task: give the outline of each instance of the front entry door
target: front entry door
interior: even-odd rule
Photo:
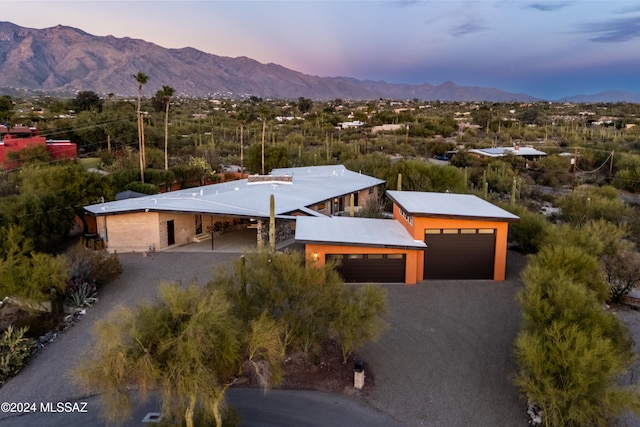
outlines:
[[[196,215],[195,218],[195,233],[196,235],[201,234],[203,229],[202,226],[202,215]]]
[[[174,220],[171,220],[167,221],[167,228],[168,246],[174,245],[175,243],[175,237]]]

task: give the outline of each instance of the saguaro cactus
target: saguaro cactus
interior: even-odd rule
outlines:
[[[275,252],[276,242],[276,234],[275,211],[275,199],[273,193],[270,196],[270,210],[269,233],[269,243],[271,252]]]

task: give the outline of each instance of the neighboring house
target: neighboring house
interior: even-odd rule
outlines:
[[[20,165],[7,160],[8,152],[18,152],[26,148],[36,145],[42,145],[46,147],[54,160],[77,158],[77,151],[76,144],[72,143],[68,140],[48,140],[44,137],[38,135],[38,130],[34,127],[21,126],[9,127],[0,124],[0,169],[12,169]]]
[[[343,165],[276,169],[268,176],[251,176],[246,179],[130,199],[95,204],[85,207],[87,222],[92,225],[92,232],[101,236],[110,252],[143,252],[152,247],[159,251],[172,246],[186,244],[209,237],[211,231],[220,229],[251,228],[256,229],[256,242],[261,243],[268,241],[269,208],[270,194],[274,195],[278,242],[293,238],[296,216],[330,216],[350,211],[351,195],[353,196],[355,210],[364,205],[369,197],[377,193],[376,188],[385,181],[347,170]]]
[[[480,158],[488,158],[503,157],[509,154],[522,157],[528,160],[535,160],[548,154],[538,150],[530,146],[520,147],[522,146],[515,146],[513,147],[502,147],[490,148],[474,149],[468,150],[468,153]]]
[[[520,218],[484,200],[472,195],[399,191],[387,191],[387,196],[393,201],[393,220],[356,218],[297,218],[296,240],[305,243],[306,257],[322,264],[332,259],[339,263],[338,270],[346,281],[365,282],[401,282],[412,284],[428,279],[484,279],[505,280],[508,223]]]
[[[93,231],[101,236],[109,250],[119,252],[146,251],[152,247],[159,250],[196,241],[220,224],[256,230],[256,242],[263,245],[268,239],[270,194],[274,194],[277,241],[292,240],[305,245],[306,259],[316,263],[335,262],[340,273],[346,282],[394,282],[412,284],[428,279],[478,279],[505,280],[508,224],[520,218],[478,197],[471,195],[401,191],[386,191],[393,204],[393,219],[354,218],[348,215],[352,198],[355,207],[364,206],[368,197],[377,197],[377,189],[384,181],[347,170],[342,166],[317,166],[273,170],[270,176],[252,176],[247,179],[125,200],[101,203],[85,207],[89,219],[93,219]]]
[[[355,121],[344,122],[338,123],[338,128],[343,129],[356,129],[361,127],[366,123],[357,120]]]
[[[371,132],[372,134],[376,134],[382,132],[394,132],[405,129],[407,125],[403,124],[382,124],[384,125],[374,126],[372,127]]]

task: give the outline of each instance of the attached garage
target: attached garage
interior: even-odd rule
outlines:
[[[425,250],[424,279],[487,279],[492,280],[494,276],[494,266],[495,242],[496,234],[495,229],[425,229],[425,242],[428,248]]]
[[[345,282],[371,282],[388,283],[393,282],[404,283],[406,278],[406,255],[401,253],[377,254],[371,254],[362,253],[358,254],[326,254],[326,261],[334,261],[337,265],[336,269]]]
[[[423,279],[454,280],[470,279],[487,280],[504,280],[506,273],[507,236],[509,222],[518,221],[518,217],[474,195],[463,194],[398,191],[387,191],[387,196],[394,202],[393,215],[415,239],[423,240],[427,247],[424,252],[423,271]]]
[[[425,242],[413,239],[402,225],[397,220],[383,219],[340,217],[296,217],[296,241],[304,244],[307,261],[322,264],[328,261],[336,261],[338,272],[346,282],[367,283],[397,283],[414,284],[423,279]]]

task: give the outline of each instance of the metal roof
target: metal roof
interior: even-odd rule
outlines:
[[[389,198],[407,213],[416,216],[462,218],[485,219],[504,221],[518,221],[519,217],[501,208],[474,195],[445,193],[402,191],[387,191],[386,193]]]
[[[275,214],[281,217],[289,213],[309,207],[318,203],[384,183],[382,180],[348,170],[341,165],[275,169],[271,172],[273,176],[291,175],[293,178],[291,183],[278,181],[270,182],[248,183],[246,179],[181,190],[131,199],[107,202],[86,206],[85,210],[94,215],[105,215],[147,211],[160,212],[179,212],[251,217],[269,217],[270,194],[275,197]]]
[[[467,152],[471,153],[475,153],[483,156],[490,157],[502,157],[509,153],[518,156],[545,156],[548,154],[531,147],[524,147],[520,146],[518,147],[500,147],[490,148],[472,149]]]
[[[296,223],[295,240],[304,243],[312,243],[357,246],[418,249],[426,249],[426,244],[422,241],[414,240],[407,230],[396,220],[386,219],[339,217],[307,217],[297,216]]]

